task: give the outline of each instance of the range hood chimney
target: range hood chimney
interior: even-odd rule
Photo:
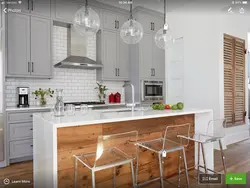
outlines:
[[[102,68],[103,66],[102,64],[96,63],[97,62],[93,60],[87,57],[86,58],[86,53],[87,49],[86,48],[87,38],[83,36],[81,36],[74,31],[73,28],[70,28],[70,56],[60,62],[55,64],[54,67],[59,68],[66,68],[85,69],[93,69]]]

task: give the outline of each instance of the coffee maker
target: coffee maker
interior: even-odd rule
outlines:
[[[27,87],[17,87],[17,94],[18,102],[17,107],[29,107],[29,88]]]

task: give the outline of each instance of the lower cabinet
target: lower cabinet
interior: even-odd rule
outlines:
[[[45,109],[43,110],[22,110],[7,112],[6,122],[8,134],[7,132],[7,135],[8,144],[7,148],[9,155],[10,163],[19,162],[32,159],[33,153],[33,113],[43,112],[47,112],[50,110]]]
[[[33,153],[33,139],[27,139],[23,140],[15,141],[10,141],[9,145],[10,151],[9,150],[10,155],[10,159],[22,157],[31,156]]]

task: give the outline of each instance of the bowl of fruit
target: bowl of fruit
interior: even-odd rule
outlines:
[[[183,102],[179,102],[176,104],[172,105],[172,104],[156,103],[153,104],[152,107],[153,110],[183,110],[184,106],[184,103]]]

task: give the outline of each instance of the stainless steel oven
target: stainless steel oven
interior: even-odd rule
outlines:
[[[164,89],[163,91],[164,85],[163,87],[164,82],[162,81],[154,81],[142,80],[141,83],[141,94],[142,94],[141,98],[142,102],[153,101],[157,101],[164,100]]]

